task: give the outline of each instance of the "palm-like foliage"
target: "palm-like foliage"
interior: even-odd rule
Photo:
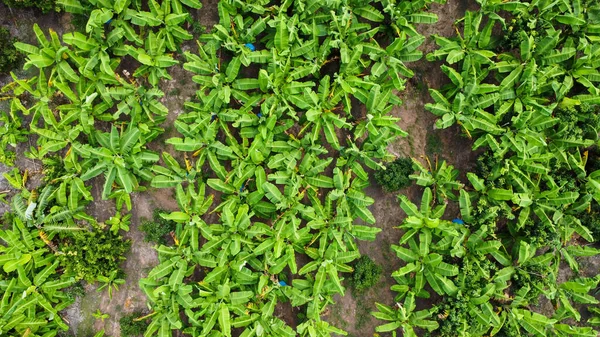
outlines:
[[[148,181],[153,178],[149,169],[149,164],[156,162],[159,158],[157,154],[143,149],[140,134],[140,130],[134,127],[129,128],[120,134],[118,130],[113,126],[110,133],[98,133],[95,138],[102,147],[100,148],[94,148],[88,145],[80,145],[74,148],[79,153],[85,158],[93,158],[95,161],[95,165],[82,174],[81,179],[85,181],[105,173],[105,181],[102,196],[105,200],[112,193],[112,186],[115,182],[125,190],[129,194],[139,186],[136,175]]]
[[[428,169],[416,162],[420,174],[411,176],[421,185],[434,187],[439,191],[457,189],[461,218],[451,222],[441,219],[446,205],[434,207],[429,205],[433,195],[429,188],[425,189],[420,210],[405,197],[401,197],[401,206],[409,216],[400,227],[407,230],[394,250],[406,264],[393,274],[398,284],[391,288],[401,296],[428,296],[429,289],[445,296],[444,302],[413,316],[414,320],[432,316],[436,323],[422,327],[434,329],[442,336],[526,335],[537,336],[593,336],[597,333],[590,327],[568,325],[567,319],[582,320],[574,303],[597,303],[588,293],[597,283],[597,278],[573,278],[563,283],[559,282],[560,266],[565,261],[573,271],[579,272],[577,257],[596,255],[598,250],[583,245],[583,240],[593,242],[591,231],[576,216],[587,210],[596,197],[597,173],[589,171],[587,148],[597,142],[597,89],[592,79],[597,72],[597,64],[588,62],[596,57],[597,44],[598,4],[587,1],[559,2],[545,1],[521,2],[479,1],[483,9],[478,13],[467,12],[457,23],[461,29],[455,38],[435,37],[440,48],[428,55],[429,60],[444,59],[442,70],[451,82],[440,90],[429,90],[435,102],[426,107],[441,118],[435,124],[441,129],[457,123],[474,142],[473,148],[488,148],[488,152],[480,157],[477,173],[467,172],[468,185],[456,182],[457,173],[441,164],[442,170]],[[421,326],[403,311],[395,312],[382,305],[376,317],[391,322],[380,327],[381,331]],[[555,311],[544,315],[534,311],[530,305],[543,296],[556,304]],[[507,38],[495,37],[493,31],[501,27]],[[504,10],[510,13],[511,21],[506,20]],[[575,234],[582,242],[572,241]]]
[[[1,310],[0,329],[4,335],[27,334],[38,336],[56,334],[58,330],[67,330],[68,326],[58,313],[72,303],[63,291],[75,282],[74,278],[65,277],[56,272],[59,262],[46,244],[42,238],[43,232],[36,229],[31,230],[26,227],[21,220],[17,218],[13,220],[12,228],[0,231],[0,237],[3,241],[0,251],[0,264],[2,268],[0,275],[0,287],[3,293],[3,305]]]
[[[404,17],[419,12],[410,20],[414,22],[435,21],[435,16],[420,13],[426,2],[394,13],[394,21],[402,22],[404,28],[386,37],[389,47],[383,49],[373,37],[385,31],[383,23],[387,14],[364,2],[325,3],[297,1],[278,3],[265,11],[263,2],[220,1],[218,6],[220,20],[213,32],[202,37],[197,55],[187,52],[184,68],[194,73],[194,82],[199,83],[198,101],[186,103],[188,112],[179,116],[175,126],[182,136],[166,140],[177,150],[186,152],[185,167],[168,154],[162,156],[167,167],[155,166],[153,185],[159,187],[175,186],[180,210],[163,216],[179,223],[175,248],[158,247],[161,263],[140,284],[147,289],[155,314],[147,334],[169,335],[172,329],[181,329],[193,335],[216,333],[229,337],[233,328],[240,328],[243,335],[257,333],[269,336],[325,336],[343,332],[320,319],[333,294],[345,292],[340,273],[353,271],[349,264],[359,256],[356,239],[373,240],[380,229],[362,224],[376,222],[368,207],[375,201],[364,193],[369,177],[365,167],[376,168],[392,157],[385,149],[390,141],[404,133],[395,123],[400,119],[390,116],[391,109],[402,102],[392,92],[404,88],[405,76],[413,76],[404,63],[421,58],[417,48],[424,40]],[[306,306],[308,320],[293,331],[271,316],[275,305],[284,298],[290,299],[293,306]],[[220,217],[216,225],[201,220],[213,201],[204,195],[204,185],[217,193],[214,210]],[[189,299],[171,284],[169,292],[165,283],[175,278],[185,280],[182,284]],[[296,264],[299,254],[307,255],[310,261],[301,268]],[[191,275],[194,265],[202,266],[202,275]],[[287,269],[294,279],[279,283]],[[186,314],[188,322],[180,322],[178,310]],[[298,8],[294,15],[287,15],[290,7]],[[186,288],[192,282],[199,282],[198,288]],[[249,72],[249,66],[257,67],[259,72]]]

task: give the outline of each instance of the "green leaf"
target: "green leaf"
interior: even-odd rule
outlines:
[[[214,190],[222,192],[228,194],[234,194],[236,191],[235,187],[218,179],[211,178],[207,180],[207,185],[214,189]]]
[[[131,173],[124,168],[119,166],[117,168],[117,172],[116,179],[124,189],[126,193],[130,193],[134,191],[134,186],[133,181],[131,177]]]
[[[463,189],[460,190],[459,202],[461,215],[464,220],[468,222],[473,218],[471,216],[472,212],[472,207],[470,199],[470,197],[467,191]]]
[[[489,189],[488,196],[491,198],[498,201],[507,201],[512,199],[513,193],[511,190],[495,188]]]
[[[231,319],[229,310],[226,304],[222,303],[221,302],[219,309],[218,320],[220,327],[220,329],[224,336],[229,337],[231,337]]]
[[[275,48],[281,53],[282,53],[288,50],[289,40],[289,34],[286,20],[287,16],[278,16],[278,22],[276,28],[276,32],[274,40]]]
[[[307,183],[312,186],[320,188],[334,188],[334,185],[333,178],[323,175],[319,175],[315,177],[307,177],[305,178]]]
[[[264,182],[262,186],[266,196],[269,200],[275,204],[280,203],[282,200],[283,196],[280,191],[276,186],[271,183],[267,182]]]
[[[450,67],[443,65],[441,67],[443,72],[448,76],[454,85],[460,88],[464,86],[463,78],[462,77],[457,71]]]
[[[190,216],[187,214],[183,212],[175,211],[177,212],[172,212],[168,214],[162,213],[160,215],[163,219],[170,220],[179,223],[186,223],[190,220]]]
[[[4,272],[9,273],[15,271],[20,266],[22,266],[26,264],[31,260],[32,256],[31,254],[22,254],[21,257],[15,260],[9,261],[4,264],[3,267]]]
[[[51,265],[46,266],[43,270],[37,273],[34,278],[34,284],[39,287],[40,286],[52,275],[53,275],[55,271],[59,264],[59,260],[55,260],[53,264]]]
[[[436,23],[438,19],[437,15],[432,13],[428,13],[424,12],[421,13],[411,14],[405,17],[410,22],[420,24],[418,23],[429,24]]]
[[[524,241],[520,241],[518,253],[518,262],[519,264],[523,264],[532,257],[535,252],[535,250],[531,245]]]

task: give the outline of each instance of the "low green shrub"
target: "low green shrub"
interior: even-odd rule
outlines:
[[[67,238],[60,244],[60,251],[65,254],[58,255],[62,266],[65,268],[65,273],[73,275],[78,280],[85,280],[89,282],[95,282],[99,276],[109,277],[114,270],[119,270],[121,274],[120,263],[125,260],[125,255],[129,250],[132,243],[128,240],[124,240],[122,236],[114,234],[107,229],[94,224],[93,230],[78,232]]]
[[[165,210],[155,209],[153,213],[153,218],[150,222],[150,220],[143,221],[140,227],[140,230],[145,233],[145,241],[149,242],[153,242],[159,244],[167,244],[166,238],[170,232],[175,229],[175,223],[172,221],[164,219],[160,216],[160,213],[165,213]]]
[[[412,166],[412,162],[410,158],[397,158],[396,160],[387,165],[385,170],[381,169],[375,172],[375,178],[378,184],[387,192],[394,192],[410,185],[411,181],[409,177],[414,171]]]
[[[355,291],[359,293],[364,291],[372,287],[377,283],[380,278],[382,272],[382,268],[366,255],[362,255],[354,264],[354,270],[349,280],[351,286]]]
[[[0,74],[7,73],[14,69],[18,65],[19,57],[18,52],[14,46],[16,39],[11,35],[9,30],[3,27],[0,27]]]
[[[134,337],[143,335],[149,322],[148,319],[143,320],[139,321],[134,320],[145,315],[143,312],[135,312],[128,315],[122,317],[119,322],[120,326],[121,336],[124,337]]]
[[[70,301],[75,301],[77,297],[81,297],[85,295],[85,289],[81,281],[72,285],[72,286],[65,290],[65,294]]]
[[[34,7],[40,9],[43,13],[47,13],[51,11],[59,11],[61,7],[57,6],[57,5],[55,0],[1,0],[4,4],[12,8],[29,8]]]

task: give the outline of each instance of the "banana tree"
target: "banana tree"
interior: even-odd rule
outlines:
[[[127,53],[139,62],[141,66],[137,68],[133,75],[136,77],[147,76],[150,84],[155,88],[158,84],[160,79],[172,79],[166,69],[170,67],[179,63],[179,62],[170,55],[165,53],[166,45],[166,38],[157,35],[151,31],[145,41],[145,48],[136,48],[130,45],[125,46]]]
[[[181,4],[178,0],[170,2],[164,0],[160,6],[156,0],[150,0],[148,4],[153,20],[161,20],[163,25],[158,29],[157,38],[166,40],[167,48],[171,51],[180,50],[180,46],[182,42],[192,39],[192,35],[180,26],[189,17],[189,13],[183,11]],[[197,9],[201,7],[200,1],[194,0],[187,0],[189,1],[184,1],[187,5]]]
[[[0,263],[2,267],[3,281],[0,287],[3,293],[3,305],[1,310],[0,331],[8,335],[34,334],[38,336],[53,334],[58,330],[66,331],[68,326],[58,313],[72,303],[62,290],[75,283],[75,279],[62,276],[57,270],[59,264],[54,255],[47,246],[42,232],[35,229],[31,230],[25,226],[20,219],[14,218],[11,229],[0,230],[0,236],[5,244],[0,247]]]
[[[0,123],[3,123],[0,127],[0,162],[8,166],[13,166],[16,155],[14,151],[19,143],[26,141],[27,139],[28,132],[26,128],[22,127],[22,120],[16,113],[15,109],[11,108],[9,113],[0,110]],[[10,149],[12,147],[12,152]]]
[[[126,214],[124,215],[119,211],[117,211],[117,213],[106,221],[105,222],[106,225],[110,225],[110,230],[114,235],[118,235],[119,230],[129,231],[129,226],[131,223],[131,213]]]
[[[435,167],[432,166],[429,158],[426,158],[429,167],[427,168],[423,166],[420,161],[412,157],[413,167],[419,173],[408,176],[412,179],[414,179],[417,185],[427,187],[432,186],[435,194],[439,203],[447,202],[447,200],[457,201],[457,197],[454,191],[461,189],[464,185],[457,180],[459,172],[452,165],[448,165],[445,160],[440,163],[435,158]]]
[[[51,110],[49,105],[54,95],[57,95],[57,89],[48,81],[44,72],[39,72],[38,76],[35,76],[26,80],[20,80],[14,73],[10,73],[14,83],[4,89],[8,90],[12,90],[13,97],[11,103],[11,108],[24,114],[27,115],[34,113],[47,114],[51,114]],[[25,93],[30,94],[36,104],[26,107],[18,97]]]
[[[168,187],[174,187],[186,182],[190,184],[196,181],[197,177],[201,178],[202,167],[199,164],[193,165],[185,152],[184,155],[185,167],[182,167],[168,152],[162,152],[162,159],[167,167],[156,165],[152,166],[152,170],[156,175],[152,178],[151,185],[153,187],[161,188]],[[196,161],[196,163],[200,163],[200,161]]]
[[[578,310],[577,311],[571,303],[577,303],[589,305],[598,304],[600,302],[591,295],[592,290],[596,288],[598,284],[598,277],[592,278],[578,278],[560,284],[558,292],[558,301],[561,305],[554,316],[557,320],[562,320],[570,318],[574,319],[579,322],[582,318]],[[592,333],[591,329],[588,333]]]
[[[101,121],[112,121],[112,115],[106,111],[112,107],[113,102],[109,95],[106,102],[97,102],[96,99],[101,97],[98,93],[96,88],[92,82],[82,80],[78,86],[79,92],[75,93],[67,86],[56,83],[55,84],[66,97],[71,100],[71,103],[60,105],[56,108],[60,111],[60,123],[57,123],[51,116],[43,116],[45,122],[59,128],[68,129],[71,123],[76,122],[78,127],[87,134],[92,134],[95,129],[95,124],[96,120]]]
[[[288,99],[292,100],[297,107],[303,110],[306,110],[305,117],[307,121],[303,128],[310,128],[311,132],[311,138],[315,144],[320,142],[321,134],[322,130],[327,141],[335,150],[339,150],[341,146],[335,129],[351,128],[351,124],[346,122],[346,118],[340,117],[334,112],[339,108],[336,101],[330,99],[330,93],[329,88],[330,82],[330,78],[326,75],[320,82],[318,94],[308,88],[304,89],[303,97],[297,96],[290,96]]]
[[[117,108],[112,117],[115,121],[125,115],[129,116],[131,123],[135,124],[141,131],[144,139],[149,141],[154,139],[164,131],[158,125],[165,121],[169,110],[159,100],[164,96],[164,92],[157,88],[148,88],[133,81],[129,82],[122,78],[118,78],[119,85],[108,88],[108,92],[112,98],[121,101],[117,104]]]
[[[57,3],[61,5],[66,11],[70,13],[89,16],[86,25],[86,32],[95,40],[99,43],[109,47],[120,48],[123,43],[123,37],[137,45],[142,45],[142,40],[138,35],[131,23],[125,16],[126,10],[132,7],[137,10],[141,10],[141,1],[137,0],[133,1],[127,0],[110,1],[102,0],[58,0]]]
[[[330,334],[335,334],[344,336],[348,333],[341,329],[334,326],[327,322],[320,319],[315,319],[304,322],[298,325],[297,330],[299,336],[308,337],[327,337],[332,335]]]
[[[458,266],[444,262],[442,255],[430,249],[433,236],[429,229],[425,228],[420,231],[418,241],[413,238],[408,239],[409,248],[393,245],[392,248],[396,253],[399,258],[406,262],[406,265],[391,274],[393,278],[407,278],[409,273],[414,282],[410,290],[420,297],[429,297],[429,292],[423,288],[426,283],[439,295],[455,296],[459,289],[449,277],[458,275]]]
[[[214,31],[211,37],[211,41],[236,54],[243,65],[247,67],[253,62],[261,62],[263,58],[269,56],[266,51],[256,51],[252,43],[255,43],[257,38],[267,27],[267,20],[263,17],[254,21],[248,20],[240,15],[231,15],[230,10],[227,6],[220,6],[220,16],[225,20],[214,26]],[[279,26],[279,31],[284,35],[287,31],[287,27],[283,20]],[[285,39],[289,39],[289,35],[284,38],[282,34],[281,44],[277,45],[280,47],[287,45]],[[249,43],[253,48],[248,47]]]
[[[492,36],[492,31],[498,20],[494,17],[490,17],[482,29],[481,26],[483,22],[484,14],[480,12],[476,13],[467,11],[462,21],[464,28],[462,35],[458,35],[458,38],[449,39],[444,37],[435,35],[434,37],[440,48],[427,55],[428,60],[444,58],[448,64],[454,64],[463,60],[467,64],[472,64],[475,62],[492,63],[492,59],[496,54],[487,48],[493,46],[495,42]]]
[[[28,69],[33,66],[44,72],[45,68],[50,68],[48,79],[55,82],[77,82],[79,77],[72,67],[68,60],[74,56],[68,46],[63,46],[56,32],[50,29],[50,39],[47,38],[37,24],[34,23],[33,30],[40,47],[38,47],[20,42],[15,43],[15,47],[27,55],[27,60],[23,69]]]
[[[68,33],[63,35],[64,42],[73,47],[74,55],[78,56],[77,61],[80,73],[91,80],[97,79],[102,80],[95,84],[100,86],[99,91],[104,94],[102,89],[104,85],[112,82],[116,82],[115,77],[115,70],[121,61],[117,58],[111,58],[109,54],[114,47],[112,45],[104,45],[100,42],[103,38],[90,38],[78,32]],[[115,43],[114,38],[110,37],[106,40]]]
[[[248,78],[238,78],[240,73],[242,63],[242,59],[238,56],[233,57],[226,66],[221,64],[221,61],[217,55],[216,45],[211,43],[203,45],[198,44],[199,55],[192,54],[188,52],[185,53],[187,61],[184,65],[184,69],[196,74],[193,78],[194,82],[201,85],[197,93],[207,110],[215,112],[220,111],[229,104],[232,100],[244,103],[248,100],[248,89],[254,89],[259,87],[259,83],[258,79]]]
[[[92,158],[95,165],[88,168],[80,177],[84,182],[105,172],[105,180],[102,195],[102,199],[107,199],[113,190],[113,183],[115,183],[123,188],[126,193],[130,193],[139,188],[139,183],[137,177],[149,181],[152,179],[152,173],[150,172],[149,165],[158,161],[159,157],[156,153],[144,149],[144,143],[142,142],[140,129],[134,126],[130,126],[127,130],[120,132],[113,126],[110,133],[96,133],[95,138],[101,146],[100,148],[95,148],[89,145],[74,144],[74,150],[85,158]]]
[[[410,3],[394,0],[383,0],[382,3],[383,10],[382,11],[385,15],[389,16],[389,20],[392,22],[390,26],[396,34],[403,32],[412,35],[418,35],[415,24],[433,23],[437,22],[437,15],[425,10],[433,3],[444,4],[446,0],[423,0],[411,2]],[[376,20],[368,19],[374,21]]]
[[[344,289],[339,276],[339,272],[351,272],[352,268],[347,264],[361,256],[356,247],[346,250],[341,247],[333,240],[329,239],[325,236],[314,237],[304,250],[307,255],[314,260],[308,263],[298,270],[298,275],[306,275],[307,285],[310,285],[308,296],[308,301],[307,316],[312,319],[317,319],[324,309],[326,304],[332,301],[333,294],[337,293],[344,294]],[[298,283],[298,288],[302,289],[302,283]]]
[[[197,189],[194,183],[190,183],[185,189],[181,184],[176,185],[175,194],[176,200],[179,206],[180,210],[166,214],[160,214],[164,219],[171,220],[177,223],[176,237],[180,237],[184,228],[190,227],[189,231],[192,235],[191,244],[191,248],[198,249],[198,236],[200,232],[207,239],[212,238],[210,227],[201,218],[209,209],[213,202],[213,195],[206,195],[206,185],[202,182],[197,182]]]
[[[61,184],[58,189],[52,185],[46,185],[40,192],[38,196],[35,192],[29,196],[28,200],[24,200],[20,194],[13,197],[13,208],[15,213],[28,227],[35,227],[48,232],[67,232],[84,230],[76,224],[76,220],[88,217],[83,211],[86,201],[82,200],[85,195],[77,189],[82,186],[84,192],[89,194],[89,192],[83,185],[74,183],[67,193],[66,184]]]
[[[375,317],[380,320],[389,321],[391,322],[377,327],[376,328],[376,332],[387,332],[401,330],[403,336],[412,337],[416,337],[417,335],[414,329],[415,327],[425,329],[430,332],[438,328],[438,323],[434,320],[427,319],[432,316],[431,310],[422,310],[416,311],[415,293],[409,292],[405,298],[403,303],[398,303],[393,307],[378,303],[375,303],[377,308],[380,311],[371,313]]]

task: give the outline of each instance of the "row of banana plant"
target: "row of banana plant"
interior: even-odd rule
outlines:
[[[415,24],[436,22],[437,16],[424,11],[431,1],[264,1],[246,2],[223,0],[218,3],[219,23],[199,40],[197,53],[187,52],[184,68],[194,74],[193,81],[198,84],[197,100],[186,103],[187,111],[174,122],[181,136],[167,139],[177,154],[162,153],[162,165],[153,165],[151,186],[159,188],[174,187],[179,210],[161,216],[178,223],[174,246],[158,246],[159,264],[139,283],[150,301],[152,322],[147,328],[146,336],[171,336],[176,329],[192,336],[328,336],[345,332],[321,319],[334,294],[345,294],[342,274],[353,271],[349,263],[360,256],[356,240],[374,240],[380,229],[374,226],[375,219],[367,207],[375,201],[363,192],[369,181],[368,169],[377,169],[392,156],[385,150],[390,141],[404,134],[390,111],[401,102],[394,92],[403,90],[406,79],[414,74],[405,65],[422,57],[418,48],[426,38],[415,30]],[[304,313],[305,319],[295,322],[276,314],[285,301]]]
[[[17,217],[10,228],[0,231],[0,237],[6,246],[0,246],[0,265],[2,269],[0,276],[0,289],[2,293],[2,298],[0,308],[0,334],[7,336],[55,336],[58,331],[68,329],[67,323],[61,318],[60,312],[74,301],[65,294],[64,289],[76,283],[74,277],[58,272],[59,262],[53,251],[44,240],[48,240],[39,229],[32,230]]]
[[[0,231],[2,242],[0,246],[0,287],[2,294],[0,309],[0,335],[39,336],[53,336],[68,328],[59,312],[73,302],[73,296],[62,292],[79,280],[103,283],[98,290],[107,289],[110,297],[123,281],[119,265],[129,244],[118,234],[120,230],[128,230],[130,215],[121,215],[123,206],[129,211],[132,207],[130,193],[145,190],[141,182],[153,179],[151,167],[160,157],[148,149],[148,144],[164,132],[162,126],[168,111],[160,101],[164,94],[157,86],[160,79],[169,79],[168,68],[178,63],[170,52],[177,51],[182,42],[193,38],[182,26],[189,16],[186,8],[201,8],[197,0],[141,1],[66,0],[58,2],[66,11],[85,17],[87,22],[84,29],[60,35],[51,30],[46,34],[35,24],[33,28],[38,45],[17,42],[16,46],[26,57],[24,68],[27,79],[12,74],[13,82],[2,88],[0,100],[8,100],[9,113],[2,113],[1,147],[0,160],[5,164],[14,165],[16,148],[22,156],[24,146],[18,144],[30,139],[30,146],[24,156],[43,163],[41,172],[22,171],[18,168],[3,175],[17,193],[12,192],[11,211],[3,215],[9,230]],[[104,177],[99,198],[116,200],[117,213],[103,224],[86,213],[86,208],[94,199],[92,192],[92,179],[100,175]],[[42,185],[28,182],[28,175],[42,176]]]
[[[440,89],[429,89],[434,102],[426,107],[439,117],[435,126],[445,128],[456,124],[473,142],[473,150],[486,149],[478,161],[477,172],[467,172],[465,184],[458,181],[458,172],[444,163],[429,168],[415,162],[418,173],[412,177],[425,188],[420,208],[401,195],[400,205],[409,217],[400,226],[405,232],[398,245],[392,248],[405,265],[391,275],[398,283],[391,288],[398,294],[395,307],[379,304],[375,317],[389,322],[379,327],[378,331],[402,331],[405,336],[417,336],[420,332],[448,336],[598,336],[592,327],[598,320],[585,321],[585,312],[600,303],[594,296],[600,278],[581,268],[577,259],[598,255],[600,251],[590,244],[598,239],[584,216],[596,208],[600,198],[598,160],[589,147],[598,146],[600,95],[597,85],[600,68],[600,7],[596,1],[510,1],[480,0],[481,11],[468,13],[456,22],[458,36],[449,38],[434,36],[439,48],[426,57],[430,60],[443,60],[442,70],[451,82]],[[460,206],[460,221],[442,220],[447,201],[457,201]],[[442,303],[416,311],[415,299],[441,295]]]

